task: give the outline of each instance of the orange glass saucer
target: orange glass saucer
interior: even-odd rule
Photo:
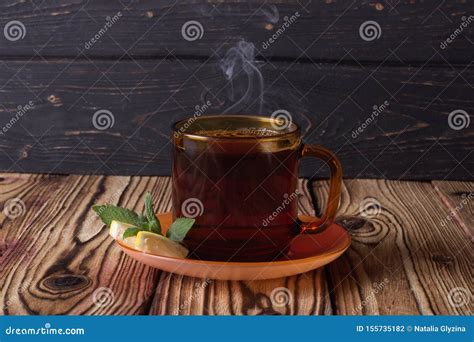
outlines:
[[[154,255],[135,250],[117,240],[119,247],[132,258],[144,264],[167,272],[194,277],[224,280],[258,280],[284,277],[302,273],[319,268],[337,259],[350,246],[351,238],[345,229],[337,224],[333,224],[321,233],[312,235],[308,234],[302,234],[295,237],[292,241],[286,258],[281,260],[262,262],[230,262],[183,259]],[[165,232],[172,222],[172,213],[168,212],[157,215]]]

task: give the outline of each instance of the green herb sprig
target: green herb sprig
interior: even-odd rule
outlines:
[[[162,235],[162,228],[159,220],[155,214],[151,195],[148,191],[145,196],[145,207],[143,215],[138,214],[132,210],[112,205],[94,205],[92,208],[106,225],[110,226],[112,221],[116,221],[132,225],[132,227],[126,229],[123,235],[123,239],[128,237],[135,236],[141,231],[149,231],[156,234]],[[196,219],[181,217],[183,218],[177,218],[168,229],[166,236],[170,239],[177,242],[181,242],[192,227]]]

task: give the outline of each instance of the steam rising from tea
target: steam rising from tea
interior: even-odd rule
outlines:
[[[229,49],[224,58],[220,63],[220,67],[226,79],[231,82],[231,100],[236,100],[235,103],[223,111],[223,114],[235,113],[250,112],[253,105],[258,104],[258,111],[253,111],[252,114],[263,114],[263,97],[264,81],[261,73],[255,64],[255,48],[254,44],[244,41],[240,41],[236,46]],[[242,74],[247,75],[247,88],[244,94],[237,100],[235,99],[236,95],[236,88],[233,87],[237,82],[237,78]]]

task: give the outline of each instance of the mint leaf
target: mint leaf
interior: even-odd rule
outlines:
[[[129,227],[131,228],[127,228],[123,234],[122,238],[125,239],[129,237],[135,236],[139,233],[138,232],[142,231],[142,229],[135,227]]]
[[[94,205],[93,209],[101,219],[108,227],[114,219],[115,220],[124,223],[130,224],[140,228],[145,227],[147,223],[145,218],[141,215],[139,215],[131,210],[113,205]]]
[[[123,208],[113,205],[94,205],[92,208],[102,220],[109,228],[113,220],[131,225],[133,226],[125,230],[122,237],[124,239],[132,236],[136,236],[140,231],[149,231],[156,234],[162,235],[161,225],[154,212],[151,194],[147,193],[145,197],[145,211],[144,215],[140,215],[129,209]],[[177,218],[168,229],[167,236],[171,241],[182,242],[185,237],[195,222],[195,219],[189,218]]]
[[[154,211],[152,199],[150,192],[147,192],[145,196],[145,211],[148,222],[149,223],[148,227],[151,232],[162,235],[161,229],[161,226],[159,221],[156,216]]]
[[[186,235],[193,225],[195,221],[195,219],[189,218],[177,218],[172,224],[168,230],[167,233],[167,237],[172,240],[177,242],[181,242],[185,237]]]

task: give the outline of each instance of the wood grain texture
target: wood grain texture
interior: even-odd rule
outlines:
[[[351,248],[341,257],[326,267],[300,275],[267,281],[220,281],[192,278],[160,272],[137,263],[125,255],[114,244],[90,210],[91,203],[116,203],[140,211],[144,192],[151,190],[159,211],[171,210],[170,178],[150,177],[76,176],[5,174],[1,176],[0,203],[2,207],[0,235],[0,304],[2,314],[152,314],[187,315],[255,315],[300,314],[304,315],[401,314],[472,315],[472,240],[465,229],[472,233],[472,201],[468,201],[458,211],[459,202],[474,191],[474,182],[415,182],[368,180],[345,180],[338,221],[350,231],[353,241]],[[302,194],[299,200],[300,211],[309,214],[322,212],[327,194],[327,182],[301,180],[299,184]],[[11,198],[22,199],[24,211],[15,218],[6,216],[5,206]],[[272,291],[284,287],[292,299],[287,305],[280,306],[271,301]],[[364,203],[380,203],[379,210],[364,210]],[[97,305],[93,299],[99,290],[106,305]],[[445,220],[454,209],[458,214],[455,219]]]
[[[0,56],[75,57],[82,52],[86,57],[138,58],[145,56],[170,58],[192,56],[210,57],[221,53],[242,39],[253,42],[264,58],[285,58],[311,61],[326,60],[354,62],[354,58],[360,61],[381,61],[386,59],[395,63],[424,62],[430,59],[434,62],[469,63],[473,57],[472,43],[474,39],[473,30],[467,27],[443,50],[440,45],[462,24],[464,18],[473,14],[473,2],[456,0],[442,1],[352,1],[348,0],[326,1],[240,1],[144,1],[62,1],[58,3],[11,0],[2,2],[0,6],[2,27],[11,20],[19,20],[25,25],[26,34],[23,39],[15,41],[4,40],[0,47]],[[202,38],[191,42],[184,40],[181,31],[183,24],[196,19],[202,26]],[[380,25],[381,35],[377,40],[364,41],[359,34],[360,25],[369,20],[375,21]],[[114,17],[118,11],[123,15],[109,27],[105,27],[108,18]],[[300,15],[287,27],[282,28],[286,18],[291,18],[296,12]],[[274,34],[277,38],[274,43],[267,44]],[[94,36],[99,42],[91,42]]]
[[[24,214],[12,219],[3,219],[0,240],[9,249],[3,254],[0,273],[1,289],[0,305],[4,314],[146,314],[156,283],[158,272],[135,262],[121,253],[110,239],[108,233],[91,209],[91,204],[107,202],[141,210],[145,190],[154,190],[154,198],[163,200],[169,185],[169,179],[157,178],[72,176],[44,176],[35,182],[38,177],[31,177],[28,190],[14,194],[26,204]],[[3,179],[11,183],[9,187],[2,187],[2,197],[12,195],[8,188],[25,188],[24,176],[4,175]],[[161,211],[168,208],[161,206]],[[170,200],[165,198],[164,204]]]
[[[472,241],[468,239],[460,227],[452,222],[442,223],[448,209],[443,202],[430,182],[413,182],[354,180],[346,180],[341,204],[339,220],[350,228],[353,239],[352,245],[348,252],[327,267],[330,285],[330,294],[334,300],[334,314],[380,314],[384,315],[425,314],[447,315],[452,314],[472,314],[473,304],[469,296],[472,296]],[[327,191],[327,183],[320,182],[315,185],[315,190],[318,195],[324,195]],[[364,210],[365,206],[360,203],[376,203],[380,205],[379,210]],[[461,291],[467,302],[457,307],[456,296]],[[474,183],[464,182],[464,189],[474,189]],[[366,213],[362,220],[355,220],[353,216],[361,217],[359,213]]]
[[[18,237],[20,232],[16,229],[6,229],[5,226],[9,223],[10,219],[22,216],[26,220],[31,220],[34,215],[35,208],[38,208],[44,205],[45,201],[52,196],[59,185],[58,177],[52,176],[25,174],[2,174],[0,177],[0,184],[1,188],[0,195],[0,201],[2,210],[0,213],[1,236],[0,243],[0,266],[3,268],[7,261],[16,253],[21,254],[28,248],[29,242],[23,243],[18,243]],[[25,201],[25,195],[31,192],[31,189],[35,189],[37,196]],[[27,210],[32,208],[34,210]]]
[[[329,302],[325,301],[327,297],[327,286],[323,268],[295,276],[271,280],[249,281],[225,281],[185,277],[166,273],[162,273],[149,314],[168,315],[278,315],[282,314],[291,315],[307,315],[332,314]],[[309,214],[314,214],[311,200],[306,181],[301,181],[298,186],[301,193],[299,200],[299,208],[302,213]],[[283,296],[287,295],[288,305],[283,305],[276,299],[272,299],[272,293],[278,292],[280,288],[284,288]]]
[[[80,61],[56,60],[46,63],[42,61],[9,61],[0,63],[0,83],[3,87],[0,97],[0,125],[8,129],[0,134],[0,169],[11,172],[80,173],[118,175],[170,175],[169,139],[171,122],[195,115],[197,105],[202,107],[208,99],[212,105],[203,114],[220,114],[243,97],[245,101],[234,112],[259,114],[257,93],[244,97],[249,82],[244,72],[232,82],[227,81],[215,61],[188,60],[185,64],[178,61],[163,60],[117,61]],[[448,122],[449,113],[460,108],[468,113],[474,112],[471,85],[467,82],[474,79],[473,68],[391,67],[356,67],[327,64],[312,65],[284,62],[258,62],[257,66],[266,82],[262,114],[268,116],[277,109],[288,110],[295,121],[307,131],[305,138],[307,142],[321,144],[333,150],[342,161],[346,178],[441,179],[468,180],[472,178],[474,133],[472,125],[460,130],[451,129]],[[99,109],[109,110],[114,118],[114,126],[104,130],[95,129],[92,116]],[[321,177],[327,174],[314,159],[303,162],[301,175],[307,177]],[[24,105],[32,100],[35,106],[10,125],[19,105]],[[389,104],[379,115],[373,116],[374,106],[380,107],[386,100]],[[367,126],[363,126],[368,118],[373,118]],[[359,133],[354,133],[359,127],[366,127]]]
[[[433,185],[441,199],[447,208],[446,215],[442,222],[447,224],[448,220],[458,227],[460,227],[465,232],[466,238],[474,242],[474,187],[472,182],[460,182],[438,181],[433,181]]]

